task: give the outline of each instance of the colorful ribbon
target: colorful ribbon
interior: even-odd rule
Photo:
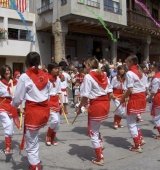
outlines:
[[[18,10],[16,5],[13,0],[10,0],[10,2],[14,10],[16,10],[16,11],[20,17],[26,29],[31,40],[31,42],[35,42],[34,39],[34,34],[32,37],[31,33],[28,28],[22,13]]]
[[[114,38],[113,35],[107,27],[106,29],[105,21],[104,23],[103,19],[99,16],[91,9],[84,3],[84,0],[80,0],[81,4],[82,2],[86,8],[87,9],[98,19],[103,26],[110,36],[112,40],[112,41],[117,42],[117,39]]]
[[[142,7],[153,21],[159,28],[160,26],[160,25],[152,16],[149,11],[143,3],[138,1],[139,0],[135,0],[135,4],[136,3]]]

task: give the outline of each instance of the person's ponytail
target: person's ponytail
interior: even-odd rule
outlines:
[[[141,79],[143,77],[143,73],[141,67],[137,64],[138,71],[140,75]]]

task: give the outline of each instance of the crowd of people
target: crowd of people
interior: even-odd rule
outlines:
[[[21,144],[20,145],[20,149],[24,149],[24,141],[26,144],[26,148],[29,164],[29,169],[34,170],[41,170],[40,161],[38,154],[39,147],[38,140],[38,135],[40,128],[45,127],[50,118],[50,123],[46,135],[46,146],[57,145],[55,138],[60,126],[60,114],[69,114],[67,107],[68,105],[68,90],[71,89],[73,94],[73,104],[76,108],[75,111],[77,115],[82,114],[84,107],[88,112],[88,132],[97,158],[92,160],[93,163],[99,165],[104,165],[104,159],[103,152],[104,148],[100,130],[101,121],[106,120],[110,111],[110,101],[113,100],[115,107],[113,125],[115,129],[123,127],[121,120],[124,114],[126,113],[127,126],[134,142],[134,146],[130,148],[131,151],[142,152],[141,146],[145,144],[143,136],[137,122],[142,121],[141,114],[145,112],[146,106],[146,102],[152,102],[151,109],[151,113],[156,128],[160,134],[160,62],[151,64],[149,62],[144,61],[143,64],[138,65],[138,58],[134,55],[129,56],[123,64],[120,58],[116,65],[104,59],[98,61],[95,56],[88,60],[84,60],[80,64],[76,57],[73,62],[69,59],[62,58],[62,61],[58,64],[53,61],[47,68],[44,64],[40,70],[40,55],[35,52],[30,52],[26,57],[25,63],[27,68],[27,71],[21,75],[17,70],[14,74],[14,78],[12,78],[12,69],[7,65],[2,66],[1,70],[0,91],[0,120],[4,129],[6,147],[4,151],[5,154],[14,154],[11,145],[13,137],[13,125],[16,124],[18,128],[21,128],[21,123],[18,117],[17,109],[20,108],[20,113],[24,114],[24,132]],[[160,140],[160,135],[155,136],[155,138]]]

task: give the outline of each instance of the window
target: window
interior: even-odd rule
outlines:
[[[45,6],[49,4],[50,4],[50,0],[42,0],[41,3],[42,1],[41,5],[42,4],[41,6]]]
[[[22,30],[10,28],[8,28],[8,34],[9,32],[8,37],[8,39],[21,40],[30,41],[30,37],[27,30]]]
[[[63,5],[67,4],[67,0],[61,0],[61,5]]]
[[[105,0],[103,1],[104,3],[104,10],[107,10],[115,13],[120,14],[122,13],[122,9],[121,11],[120,6],[119,0]]]

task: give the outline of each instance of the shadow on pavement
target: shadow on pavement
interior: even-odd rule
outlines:
[[[108,143],[115,146],[116,147],[125,148],[123,149],[128,149],[128,145],[129,146],[133,145],[129,142],[128,142],[126,138],[121,137],[117,137],[103,136],[103,139]]]
[[[103,126],[106,126],[110,128],[114,129],[113,126],[113,122],[110,122],[104,121],[100,124]]]
[[[158,135],[159,134],[158,131],[155,129],[154,132],[152,130],[148,130],[148,129],[141,129],[142,133],[144,137],[149,137],[149,138],[153,138],[153,136],[155,136],[157,134]],[[154,133],[154,132],[156,132]]]
[[[77,132],[75,133],[82,134],[88,136],[88,128],[86,127],[74,127],[76,128],[72,129],[72,132]]]
[[[72,147],[68,152],[69,155],[76,156],[78,157],[83,161],[89,160],[90,161],[93,159],[91,158],[95,156],[93,148],[92,148],[88,146],[80,146],[76,144],[71,144],[68,146]]]

